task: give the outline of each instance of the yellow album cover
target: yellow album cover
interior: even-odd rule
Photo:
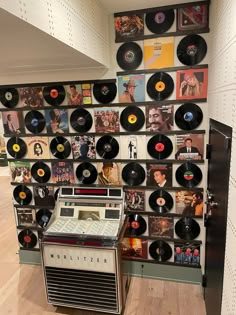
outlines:
[[[162,38],[157,38],[144,40],[144,68],[147,69],[156,69],[170,67],[174,66],[174,37],[164,37]]]

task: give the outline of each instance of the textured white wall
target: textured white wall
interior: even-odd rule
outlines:
[[[236,223],[236,213],[235,209],[236,199],[236,113],[236,17],[236,0],[215,0],[211,2],[210,13],[211,45],[209,68],[209,88],[208,92],[209,112],[210,117],[232,127],[233,131],[232,151],[230,177],[229,200],[226,248],[224,281],[222,311],[222,315],[236,315]]]

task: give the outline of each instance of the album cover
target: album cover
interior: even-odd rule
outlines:
[[[97,133],[102,132],[119,132],[120,130],[119,117],[119,108],[112,108],[114,107],[107,108],[101,107],[103,108],[95,108],[94,110],[95,130]]]
[[[68,114],[66,110],[62,109],[58,109],[54,108],[56,109],[45,110],[46,128],[48,133],[67,133],[69,132],[68,121]]]
[[[188,265],[199,266],[200,264],[200,246],[199,244],[189,243],[191,244],[174,243],[174,261],[175,263]]]
[[[33,189],[34,191],[34,201],[36,206],[39,207],[55,207],[54,190],[52,186],[35,185]]]
[[[191,216],[198,215],[202,216],[203,214],[203,203],[204,205],[203,198],[203,193],[199,191],[195,190],[188,191],[184,190],[179,190],[181,191],[176,191],[175,200],[176,198],[176,212],[177,214],[181,214],[184,216]]]
[[[68,102],[69,105],[85,105],[92,104],[92,99],[91,84],[87,83],[83,83],[85,84],[74,84],[67,86],[66,85],[66,90]]]
[[[120,163],[116,163],[109,161],[100,163],[102,162],[97,163],[98,181],[99,184],[102,185],[121,185],[120,170]]]
[[[174,65],[174,37],[159,37],[161,38],[149,39],[144,40],[144,68],[147,69],[158,69],[162,68],[173,67]]]
[[[190,6],[182,8],[178,8],[177,11],[177,31],[196,30],[208,27],[208,5],[198,5],[196,6]]]
[[[135,75],[118,76],[118,88],[119,102],[121,103],[125,103],[144,102],[145,100],[145,75],[143,74],[139,74]]]
[[[174,118],[173,111],[174,107],[171,103],[167,105],[156,105],[146,106],[146,130],[149,131],[156,131],[158,132],[172,130],[174,129]]]
[[[116,38],[116,42],[122,41],[126,39],[135,39],[135,37],[138,37],[144,35],[144,15],[142,14],[135,14],[131,15],[118,15],[114,17],[114,21]]]
[[[147,259],[147,247],[148,241],[137,238],[123,238],[121,245],[121,252],[123,257],[133,258],[142,259]]]
[[[144,190],[132,189],[127,189],[126,191],[125,189],[125,194],[124,209],[127,211],[144,211],[145,209],[145,192]]]
[[[16,208],[17,224],[19,226],[36,226],[36,213],[35,209],[24,207],[26,208]]]
[[[6,111],[2,112],[2,117],[4,132],[9,135],[13,134],[15,135],[20,134],[25,132],[23,114],[23,112],[19,111]]]
[[[138,135],[131,135],[129,136],[123,136],[121,137],[121,141],[122,145],[120,146],[121,158],[124,159],[136,160],[137,159],[146,159],[146,136]]]
[[[27,137],[26,140],[25,138],[28,149],[27,153],[27,157],[31,159],[49,159],[50,157],[49,148],[48,137],[41,137],[35,136],[33,137]]]
[[[96,158],[95,143],[95,138],[94,136],[90,136],[85,135],[81,136],[73,136],[71,141],[72,145],[72,150],[74,159],[94,159]]]
[[[12,161],[14,162],[9,162],[11,177],[12,182],[19,183],[27,183],[31,182],[31,178],[30,163],[25,161]]]
[[[147,164],[147,184],[148,186],[167,187],[171,187],[172,185],[172,164],[168,163],[169,164]]]
[[[148,217],[149,235],[151,237],[159,237],[168,239],[173,238],[174,232],[174,222],[173,217],[162,217],[154,216],[150,216]]]
[[[31,107],[32,109],[36,109],[42,107],[44,103],[43,93],[42,91],[42,87],[27,87],[25,88],[21,88],[19,89],[20,99],[20,106],[24,107],[27,106]]]
[[[176,72],[176,98],[179,99],[196,99],[207,98],[208,75],[208,69],[206,68],[202,68],[204,69],[195,69],[181,70]]]
[[[53,183],[62,184],[70,184],[75,182],[73,167],[73,164],[70,162],[66,162],[58,161],[56,162],[52,162],[52,181]]]
[[[175,159],[180,160],[198,160],[203,159],[204,143],[204,135],[202,134],[187,134],[183,135],[176,135],[176,148]]]
[[[6,149],[4,137],[0,135],[0,159],[5,159],[7,158]]]

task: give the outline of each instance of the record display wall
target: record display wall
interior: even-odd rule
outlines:
[[[123,258],[158,263],[175,264],[200,268],[203,252],[203,205],[205,182],[205,140],[207,96],[207,44],[206,35],[208,31],[208,2],[204,1],[204,6],[193,7],[176,6],[147,10],[140,15],[138,11],[129,15],[115,14],[115,25],[117,53],[114,57],[120,70],[116,79],[106,80],[68,82],[47,84],[41,83],[26,86],[20,85],[0,87],[0,109],[2,113],[13,192],[13,199],[20,247],[29,250],[38,250],[38,234],[49,222],[55,203],[59,185],[123,185],[125,192],[125,211],[129,218],[129,222],[122,250]],[[121,31],[117,34],[117,26],[120,22]],[[143,34],[139,33],[143,24]]]

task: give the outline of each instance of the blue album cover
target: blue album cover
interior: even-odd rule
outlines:
[[[45,110],[45,115],[47,132],[50,133],[65,133],[69,132],[68,121],[68,114],[66,110],[62,109],[58,109],[54,108],[55,109]]]

